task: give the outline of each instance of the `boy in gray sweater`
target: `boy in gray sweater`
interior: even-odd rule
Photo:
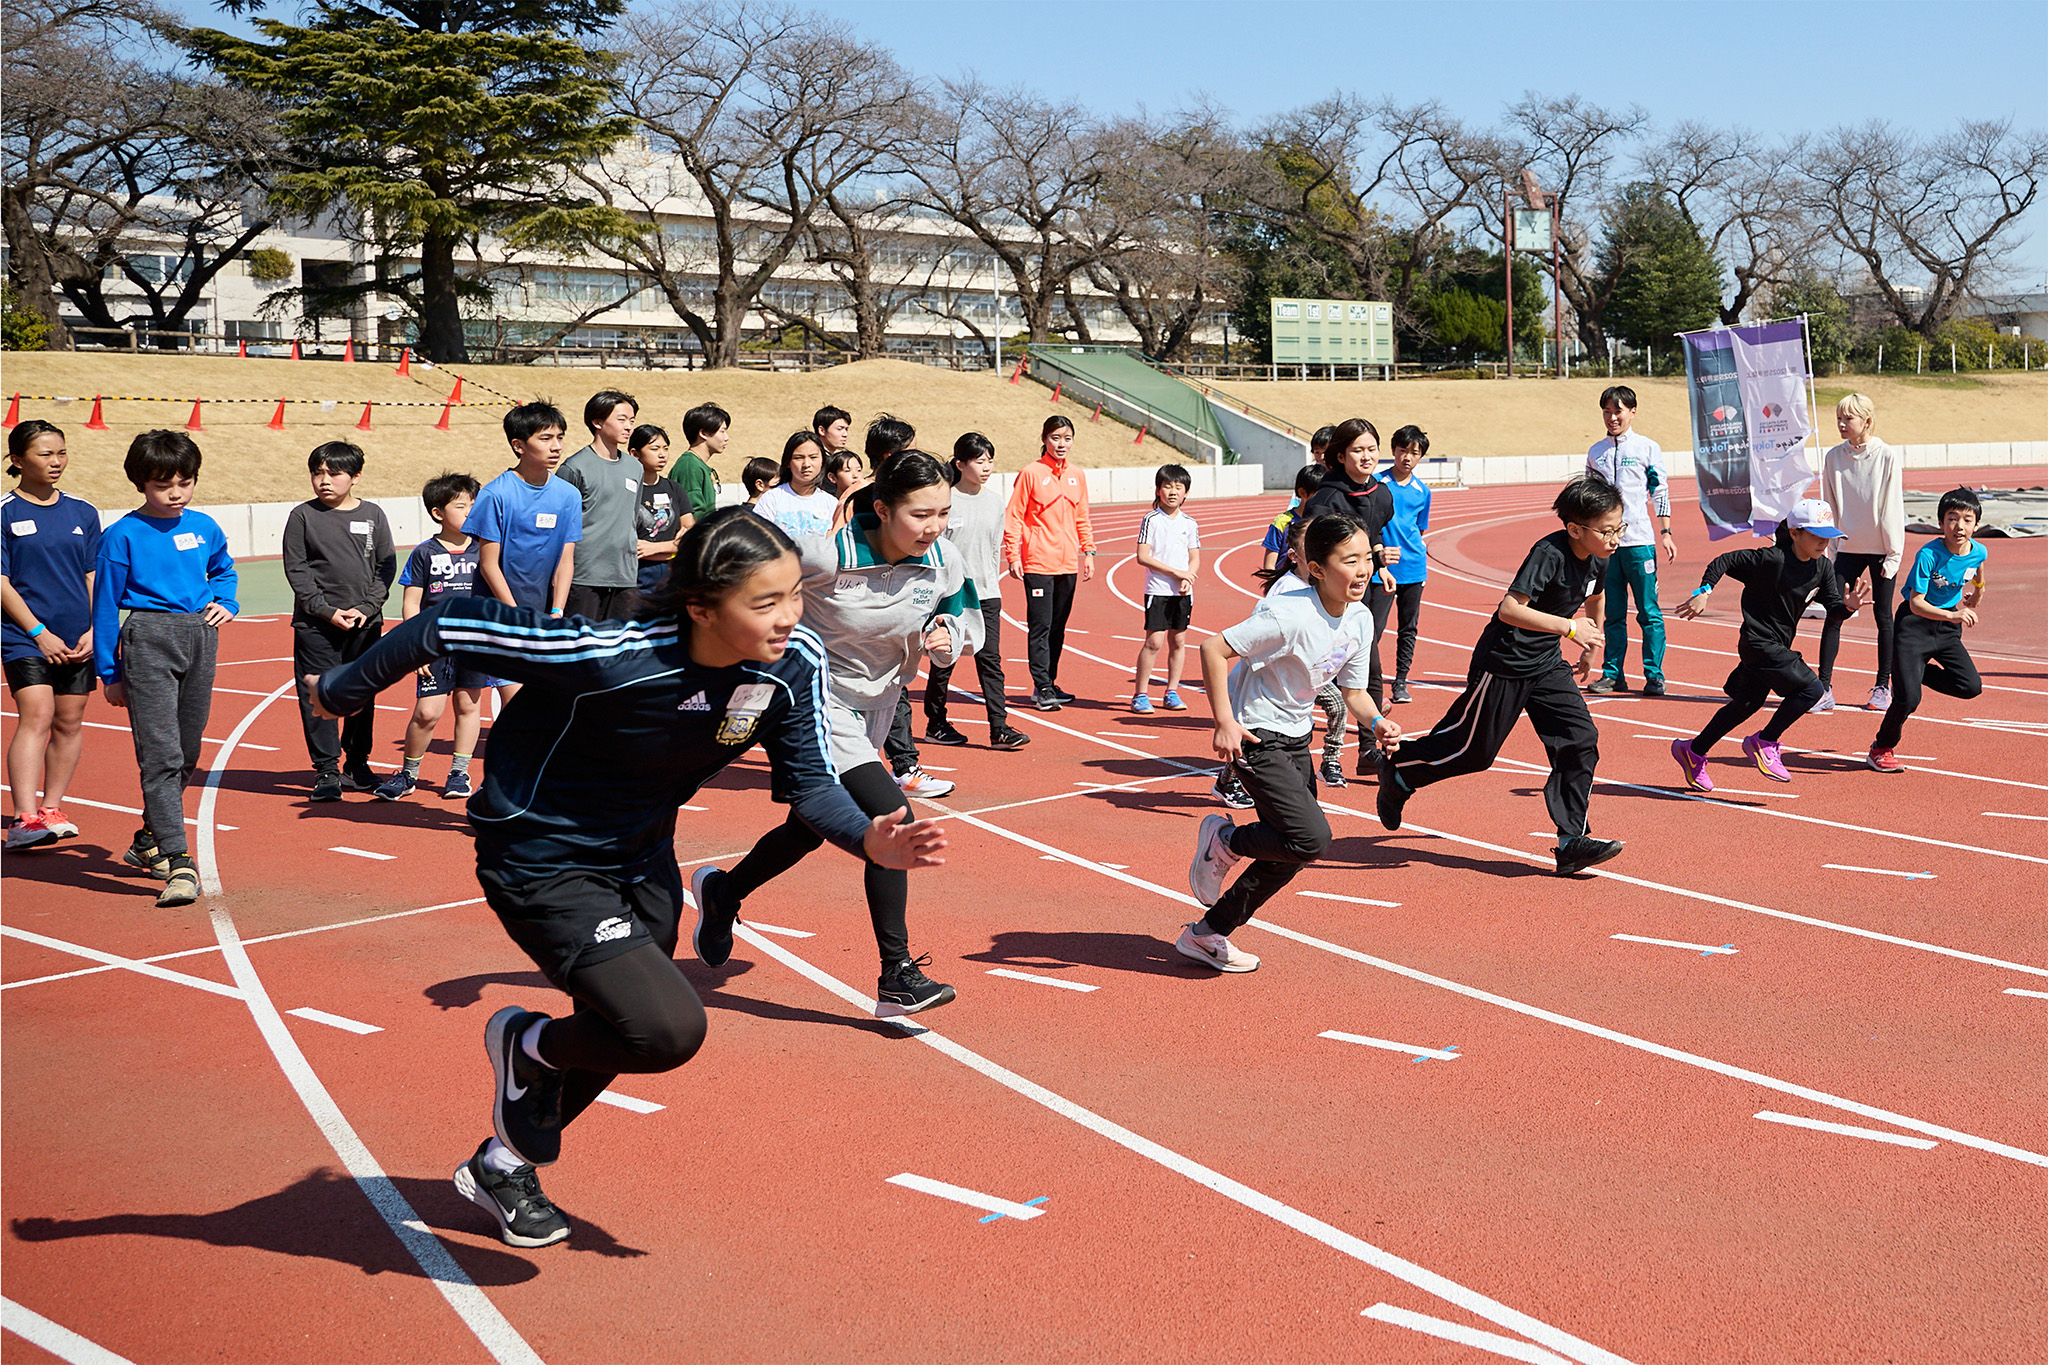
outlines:
[[[307,458],[314,497],[291,510],[283,535],[283,568],[294,595],[294,677],[317,675],[362,656],[381,635],[385,603],[397,571],[394,540],[383,509],[358,498],[353,489],[365,463],[364,452],[353,444],[334,440],[316,447]],[[338,801],[345,790],[374,792],[379,781],[368,765],[374,708],[365,708],[341,723],[322,717],[310,704],[301,683],[299,698],[303,730],[314,770],[312,802]]]

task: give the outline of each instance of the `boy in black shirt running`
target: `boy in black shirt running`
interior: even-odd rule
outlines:
[[[1552,770],[1543,792],[1557,834],[1556,873],[1569,876],[1618,855],[1622,841],[1591,839],[1587,819],[1591,788],[1598,759],[1598,732],[1580,690],[1602,641],[1599,620],[1607,558],[1623,533],[1624,518],[1619,490],[1591,471],[1568,482],[1552,504],[1564,526],[1533,546],[1474,649],[1466,689],[1428,736],[1404,744],[1397,757],[1379,759],[1378,815],[1386,829],[1399,830],[1405,803],[1416,790],[1449,777],[1488,769],[1519,716],[1526,711],[1549,756]],[[1569,667],[1562,656],[1559,637],[1580,644],[1585,652]]]
[[[1773,690],[1785,698],[1768,724],[1742,741],[1743,754],[1766,776],[1781,783],[1792,780],[1782,761],[1779,743],[1789,726],[1819,702],[1825,687],[1791,646],[1805,608],[1816,600],[1827,610],[1831,623],[1845,620],[1870,601],[1870,588],[1864,579],[1845,597],[1826,548],[1844,534],[1833,525],[1834,510],[1821,499],[1806,499],[1795,504],[1771,546],[1723,554],[1707,565],[1700,587],[1676,611],[1687,620],[1702,615],[1714,586],[1725,574],[1743,583],[1737,665],[1723,685],[1729,700],[1693,740],[1674,740],[1670,749],[1693,791],[1713,791],[1713,783],[1705,771],[1705,757],[1715,743],[1759,710]]]

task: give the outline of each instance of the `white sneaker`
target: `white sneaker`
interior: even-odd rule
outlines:
[[[1873,687],[1866,709],[1873,712],[1887,712],[1892,704],[1892,689],[1887,686]]]
[[[1223,972],[1242,973],[1257,970],[1260,958],[1235,948],[1225,936],[1219,934],[1195,935],[1193,923],[1185,926],[1175,945],[1177,951],[1184,956]]]
[[[914,767],[907,772],[896,776],[895,780],[900,789],[908,796],[930,799],[942,798],[956,790],[956,783],[927,773],[920,767]]]
[[[1196,851],[1189,868],[1189,883],[1192,894],[1205,907],[1212,907],[1221,895],[1223,880],[1229,869],[1239,859],[1228,847],[1228,836],[1234,825],[1227,817],[1213,814],[1204,817],[1199,826]]]
[[[1836,708],[1836,703],[1831,687],[1824,689],[1823,694],[1811,709],[1813,713],[1821,714],[1833,712]]]

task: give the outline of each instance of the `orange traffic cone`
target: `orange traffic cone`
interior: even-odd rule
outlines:
[[[1135,445],[1142,444],[1145,436],[1149,428],[1149,423],[1145,423],[1141,428],[1133,443]]]
[[[447,401],[452,404],[462,402],[463,381],[459,374],[456,378],[455,385]]]
[[[109,429],[103,418],[102,407],[102,399],[100,395],[95,395],[92,411],[88,421],[84,426],[89,430],[105,430]]]
[[[1020,358],[1009,382],[1014,385],[1018,383],[1021,375],[1024,373],[1028,361],[1028,357],[1024,358]]]
[[[301,349],[299,341],[295,338],[292,342],[289,359],[298,360],[302,359]]]
[[[1054,405],[1058,404],[1063,388],[1063,382],[1056,384],[1050,402]]]
[[[452,399],[444,405],[443,413],[435,424],[435,429],[444,432],[450,431],[450,419],[453,403]]]
[[[201,420],[202,400],[196,398],[185,429],[194,432],[203,431]]]
[[[237,358],[248,358],[246,338],[238,341],[238,349]]]
[[[1091,418],[1091,423],[1095,423],[1099,424],[1099,421],[1103,405],[1099,402]]]
[[[272,417],[267,425],[269,430],[278,431],[286,430],[284,420],[286,405],[286,400],[280,399]]]
[[[372,430],[371,419],[372,402],[366,401],[361,417],[356,425],[357,430],[366,431]]]
[[[4,419],[0,421],[0,428],[11,428],[17,426],[20,421],[19,411],[20,395],[17,391],[13,396],[9,403]]]
[[[344,339],[344,350],[342,358],[344,363],[353,363],[354,359],[353,352],[353,341],[351,337]]]
[[[410,376],[410,351],[408,346],[402,349],[401,360],[395,372],[398,376]]]

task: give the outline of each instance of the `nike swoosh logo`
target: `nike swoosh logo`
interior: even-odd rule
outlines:
[[[527,1092],[525,1087],[519,1086],[508,1078],[506,1089],[507,1098],[515,1101],[522,1099]]]

